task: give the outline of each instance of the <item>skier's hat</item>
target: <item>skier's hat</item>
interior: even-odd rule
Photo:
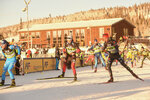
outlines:
[[[103,36],[103,37],[107,37],[108,38],[109,37],[108,33],[104,33]]]

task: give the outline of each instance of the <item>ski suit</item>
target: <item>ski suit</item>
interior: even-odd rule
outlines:
[[[92,47],[88,49],[90,50],[94,50],[95,62],[95,68],[97,68],[98,63],[98,59],[99,57],[104,67],[106,67],[106,65],[101,53],[102,49],[102,45],[99,43],[97,44],[95,44],[91,46]]]
[[[147,57],[150,61],[149,52],[149,51],[145,49],[142,51],[141,52],[142,57],[143,56],[141,64],[140,68],[141,67],[142,69],[144,61]]]
[[[86,65],[91,58],[91,60],[92,64],[94,61],[94,51],[93,50],[89,50],[88,53],[89,55],[86,61],[85,60]]]
[[[125,64],[123,58],[121,58],[120,54],[119,56],[119,51],[117,42],[111,38],[110,37],[108,41],[104,43],[104,45],[103,52],[105,49],[109,52],[108,65],[108,69],[110,76],[110,80],[107,81],[109,82],[113,82],[113,76],[111,68],[111,66],[114,60],[116,59],[120,62],[122,66],[128,70],[134,77],[139,79],[139,77]]]
[[[2,50],[3,57],[4,56],[6,59],[6,61],[3,68],[2,79],[3,80],[5,80],[5,75],[8,70],[8,72],[9,74],[11,79],[13,80],[14,78],[14,74],[13,76],[12,70],[14,66],[16,63],[16,55],[15,46],[13,45],[9,45],[7,48],[7,49]]]
[[[65,48],[65,52],[63,53],[66,53],[65,61],[63,61],[63,73],[65,73],[66,69],[67,66],[69,70],[70,68],[70,64],[71,62],[71,67],[73,71],[74,76],[76,76],[75,61],[76,63],[76,50],[79,49],[79,48],[75,42],[71,42],[70,44],[68,43],[66,43]]]
[[[128,49],[127,55],[126,64],[128,64],[128,60],[129,62],[130,60],[133,67],[134,57],[134,51],[132,49]]]

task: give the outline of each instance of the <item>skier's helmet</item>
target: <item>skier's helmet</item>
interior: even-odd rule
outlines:
[[[98,42],[97,39],[94,39],[94,42]]]
[[[1,43],[1,45],[7,44],[8,45],[9,44],[6,40],[2,40]]]

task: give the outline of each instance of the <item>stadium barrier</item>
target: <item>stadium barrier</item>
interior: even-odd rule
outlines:
[[[54,58],[44,58],[43,61],[43,69],[44,71],[48,70],[52,70],[56,69],[56,59]]]
[[[56,68],[56,59],[53,57],[49,58],[24,58],[23,61],[23,69],[24,73],[37,72],[45,71],[50,70],[55,70]],[[80,59],[78,58],[76,58],[76,67],[80,67]],[[91,65],[89,62],[88,65]]]
[[[41,58],[24,58],[23,61],[23,71],[26,73],[34,72],[43,71],[43,62]]]
[[[49,58],[24,58],[23,61],[23,71],[25,74],[33,72],[40,72],[50,70],[55,70],[56,68],[56,59],[53,57]],[[5,61],[4,59],[0,59],[0,76],[2,75],[3,69],[3,68]],[[76,60],[76,67],[80,67],[80,58],[77,57]],[[13,72],[15,75],[15,68],[13,68]],[[91,64],[89,61],[87,65],[91,65]],[[86,56],[84,59],[84,63],[86,58]],[[7,71],[6,75],[9,75]]]

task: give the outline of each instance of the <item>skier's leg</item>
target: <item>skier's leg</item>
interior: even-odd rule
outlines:
[[[110,58],[108,58],[108,71],[110,76],[110,80],[109,78],[108,82],[113,82],[113,75],[111,67],[112,64],[114,59]]]
[[[131,65],[133,69],[133,60],[131,60]]]
[[[58,70],[59,60],[60,59],[56,58],[56,70]]]
[[[12,70],[14,67],[16,62],[11,62],[8,68],[8,72],[12,81],[11,85],[9,86],[16,86],[14,75],[12,72]]]
[[[143,67],[144,61],[146,58],[146,56],[143,56],[143,57],[140,68],[142,68]]]
[[[86,65],[90,59],[90,54],[85,62]]]
[[[107,71],[107,67],[102,55],[101,53],[100,56],[99,56],[103,66],[104,66]]]
[[[131,63],[133,69],[134,65],[133,67],[135,56],[133,55],[132,54]]]
[[[128,70],[134,77],[143,81],[144,80],[140,78],[127,66],[124,62],[124,60],[119,56],[121,55],[118,55],[117,60],[120,62],[122,66]]]
[[[94,62],[94,55],[91,55],[91,61]]]
[[[91,64],[92,62],[91,66],[92,64],[92,68],[93,70],[94,59],[94,55],[92,55],[91,58]]]
[[[95,69],[94,72],[97,72],[97,66],[98,62],[98,58],[95,54],[95,67],[94,65]]]
[[[80,66],[83,67],[83,59],[80,59]]]
[[[71,67],[74,75],[74,81],[78,80],[77,79],[77,76],[75,66],[75,59],[73,59],[71,63]]]
[[[137,58],[137,54],[134,59],[134,64],[136,67]]]
[[[66,64],[68,63],[64,62],[63,63],[62,74],[57,77],[64,77],[66,69]]]
[[[10,64],[9,62],[8,71],[9,74],[11,79],[14,79],[14,75],[12,71],[13,67],[14,69],[15,62],[11,62]]]
[[[73,62],[72,61],[71,66],[74,76],[76,74],[75,63]]]
[[[105,68],[106,66],[105,62],[101,54],[100,52],[100,56],[99,56],[102,63]]]

